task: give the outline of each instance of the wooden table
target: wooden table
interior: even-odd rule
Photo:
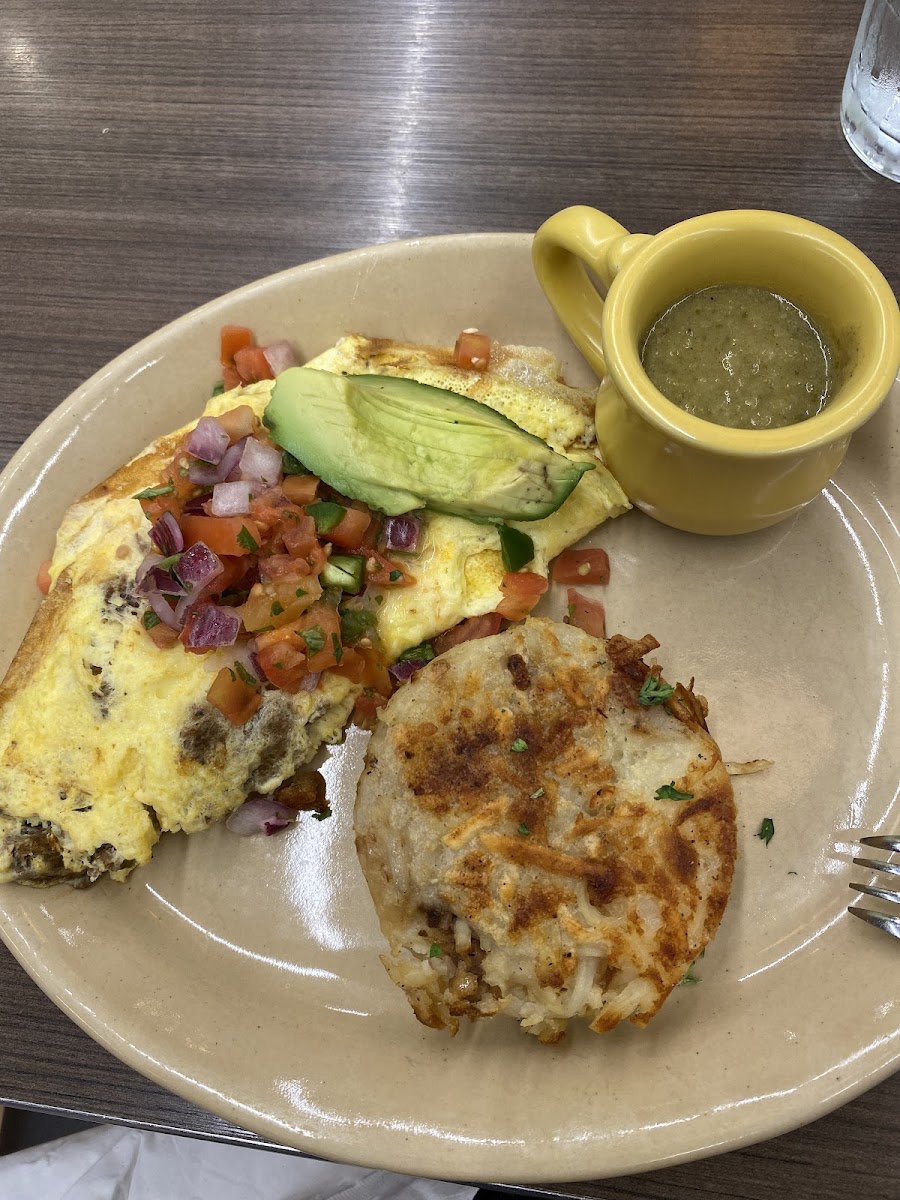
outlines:
[[[862,1],[594,0],[386,1],[195,0],[190,4],[119,0],[5,0],[0,43],[0,357],[3,400],[2,461],[77,384],[134,341],[201,302],[272,271],[357,245],[443,231],[532,230],[552,212],[574,202],[601,206],[634,230],[653,231],[698,212],[731,207],[782,208],[824,223],[858,243],[900,292],[900,189],[865,169],[844,144],[837,118],[840,91]],[[895,1200],[900,1194],[900,1079],[900,1074],[811,1126],[750,1149],[641,1176],[544,1189],[554,1194],[687,1200],[702,1197]],[[0,1101],[249,1143],[257,1139],[147,1082],[113,1059],[56,1010],[0,946]]]

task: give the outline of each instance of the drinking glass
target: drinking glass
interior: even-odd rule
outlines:
[[[843,131],[852,149],[867,165],[889,179],[900,182],[900,0],[866,0],[842,93],[841,120]]]

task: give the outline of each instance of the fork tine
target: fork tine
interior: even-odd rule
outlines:
[[[895,937],[900,938],[900,918],[886,915],[869,909],[852,906],[848,908],[848,912]]]
[[[896,875],[900,875],[900,862],[890,862],[879,860],[859,857],[855,857],[852,861],[857,865],[874,870]]]
[[[900,851],[900,835],[879,835],[866,837],[859,839],[861,844],[875,848],[891,851]]]
[[[900,903],[900,893],[884,889],[851,882],[849,885],[851,889],[870,896],[890,902]]]

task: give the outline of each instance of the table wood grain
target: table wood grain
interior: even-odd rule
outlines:
[[[732,207],[781,208],[827,224],[862,247],[900,291],[900,189],[865,169],[845,146],[836,117],[842,83],[862,0],[733,3],[728,0],[501,0],[491,5],[465,0],[216,1],[94,0],[5,0],[0,45],[0,464],[78,383],[139,338],[208,299],[275,270],[358,245],[441,232],[532,230],[551,213],[573,202],[603,207],[634,231],[652,231],[699,212]],[[900,1193],[900,1075],[805,1128],[751,1148],[629,1178],[540,1189],[547,1194],[676,1200],[729,1196],[741,1200],[896,1200]],[[7,952],[0,947],[0,1101],[254,1144],[259,1140],[139,1077],[91,1041],[44,997]]]

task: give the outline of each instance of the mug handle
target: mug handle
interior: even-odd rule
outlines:
[[[607,214],[587,206],[573,206],[557,213],[546,221],[536,233],[532,248],[533,265],[539,282],[550,303],[580,351],[601,378],[607,373],[602,347],[602,326],[603,300],[589,277],[586,267],[591,269],[607,289],[629,256],[651,239],[651,235],[631,233]]]

